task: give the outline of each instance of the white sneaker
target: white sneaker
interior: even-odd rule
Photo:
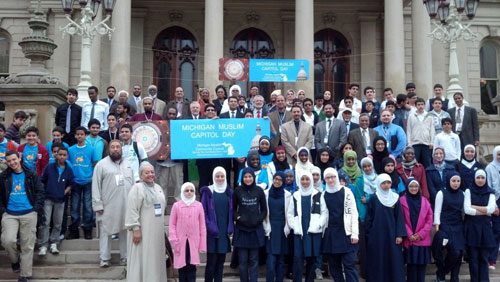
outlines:
[[[57,244],[53,243],[50,246],[50,253],[54,254],[55,255],[59,254],[59,251],[57,247]]]
[[[47,252],[47,247],[43,246],[41,247],[40,247],[38,255],[41,256],[45,256]]]
[[[102,268],[106,268],[110,266],[110,261],[108,260],[101,260],[100,263],[100,267]]]

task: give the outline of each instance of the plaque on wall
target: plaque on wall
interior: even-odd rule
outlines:
[[[135,122],[129,122],[133,128],[132,140],[137,142],[141,144],[144,148],[147,154],[148,158],[155,160],[165,160],[170,158],[170,133],[169,122],[165,120],[159,121]]]

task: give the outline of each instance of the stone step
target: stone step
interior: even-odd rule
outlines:
[[[108,268],[101,268],[96,264],[77,264],[47,265],[38,265],[34,264],[33,269],[33,279],[66,279],[70,280],[77,279],[81,280],[98,279],[106,281],[124,279],[126,276],[126,267],[122,266],[112,266]],[[13,273],[10,267],[0,267],[0,278],[9,280],[12,279],[17,279],[19,273]]]
[[[72,251],[67,251],[63,250],[57,255],[53,255],[48,252],[46,256],[39,256],[36,249],[33,258],[33,265],[38,266],[47,266],[67,264],[87,264],[98,267],[100,260],[98,251],[88,251],[84,250]],[[6,251],[0,251],[0,265],[11,265],[7,255]],[[119,251],[115,250],[111,250],[111,263],[115,264],[119,264],[120,258]]]

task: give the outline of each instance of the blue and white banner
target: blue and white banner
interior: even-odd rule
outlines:
[[[305,80],[309,79],[309,64],[308,60],[280,59],[250,59],[249,67],[250,71],[250,81],[259,82],[295,82],[298,80]]]
[[[239,119],[210,119],[188,120],[172,120],[170,123],[171,141],[171,159],[194,159],[217,158],[230,158],[243,157],[247,156],[249,149],[257,145],[261,136],[270,136],[270,124],[269,119],[245,118]]]

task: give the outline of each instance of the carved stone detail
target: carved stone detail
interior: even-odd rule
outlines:
[[[169,13],[169,17],[170,21],[175,22],[181,22],[183,19],[183,12],[179,10],[170,10]]]
[[[248,23],[258,23],[260,19],[260,16],[256,11],[252,10],[245,14],[246,19]]]

